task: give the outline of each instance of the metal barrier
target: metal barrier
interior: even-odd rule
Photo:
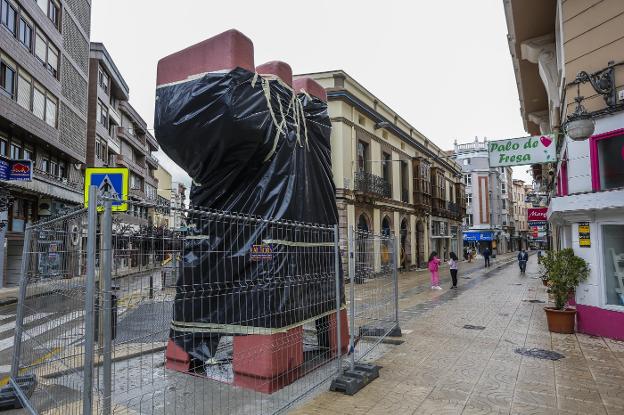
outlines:
[[[349,291],[351,368],[358,362],[367,362],[374,361],[379,354],[378,346],[389,336],[400,336],[398,299],[397,250],[398,245],[394,236],[390,234],[375,234],[365,231],[351,228],[348,235],[349,239],[349,275],[352,276]]]
[[[29,227],[26,233],[11,383],[25,408],[32,413],[85,414],[137,413],[154,414],[176,413],[193,414],[279,413],[339,374],[348,346],[348,323],[341,266],[337,227],[269,220],[247,215],[191,209],[178,209],[128,201],[132,211],[165,210],[165,216],[175,212],[187,221],[186,228],[150,227],[146,219],[112,211],[112,200],[98,200],[95,187],[91,189],[89,208]],[[32,320],[45,317],[46,323],[32,327]]]

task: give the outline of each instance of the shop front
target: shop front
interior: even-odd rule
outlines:
[[[466,248],[470,247],[474,251],[478,252],[480,255],[487,247],[493,253],[497,246],[496,244],[495,233],[494,231],[468,231],[463,234],[464,247]]]

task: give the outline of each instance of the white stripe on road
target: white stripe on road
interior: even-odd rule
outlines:
[[[73,321],[80,318],[84,315],[84,311],[80,311],[69,314],[63,316],[58,318],[33,327],[26,330],[28,332],[34,331],[31,337],[36,337],[37,335],[42,334],[56,327]],[[13,346],[14,342],[13,337],[8,337],[10,338],[0,340],[0,352],[5,350]]]
[[[54,313],[36,313],[36,314],[29,316],[25,317],[24,320],[24,324],[28,324],[35,321],[53,314]],[[9,331],[14,329],[16,324],[16,320],[12,321],[12,322],[1,325],[0,326],[0,336],[4,331]]]

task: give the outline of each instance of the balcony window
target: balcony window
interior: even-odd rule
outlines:
[[[357,167],[359,172],[364,172],[368,171],[367,165],[368,163],[368,145],[361,141],[357,141]]]
[[[50,0],[36,0],[39,7],[43,12],[52,22],[58,29],[59,23],[60,5],[56,1]]]
[[[33,147],[26,145],[25,145],[23,149],[23,153],[22,158],[25,160],[33,160],[34,158],[34,151]]]
[[[58,177],[61,178],[67,178],[67,166],[65,161],[59,161],[58,168]]]
[[[40,170],[46,173],[48,173],[50,167],[50,163],[49,159],[44,157],[44,158],[41,159],[40,166]]]
[[[612,189],[624,187],[624,129],[623,129],[592,137],[590,141],[590,154],[592,166],[592,186],[595,191]]]
[[[96,115],[96,120],[101,124],[108,129],[108,108],[100,101],[98,101],[98,107]]]
[[[46,123],[52,127],[56,128],[57,112],[57,99],[49,94],[47,94],[46,99],[46,106],[45,119]]]

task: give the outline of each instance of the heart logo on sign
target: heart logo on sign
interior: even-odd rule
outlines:
[[[553,141],[550,137],[546,136],[541,136],[540,139],[541,143],[545,146],[543,147],[548,147],[552,142]]]

